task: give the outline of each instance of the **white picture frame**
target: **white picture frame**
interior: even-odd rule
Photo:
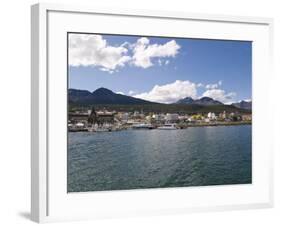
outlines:
[[[32,139],[31,152],[31,220],[38,222],[119,217],[124,216],[134,216],[181,213],[200,211],[228,210],[273,207],[273,172],[272,139],[268,131],[273,130],[272,104],[270,100],[272,95],[270,87],[273,81],[271,70],[273,20],[269,18],[245,17],[218,15],[194,14],[182,12],[169,12],[134,10],[102,9],[39,3],[31,7],[31,15],[32,73],[31,122]],[[66,39],[62,39],[66,31],[76,31],[78,24],[84,24],[79,31],[90,31],[100,33],[106,33],[111,29],[110,33],[139,34],[154,34],[173,37],[188,37],[218,39],[235,39],[249,40],[256,43],[253,52],[253,170],[254,180],[251,186],[230,185],[221,187],[217,186],[205,188],[198,187],[175,189],[154,189],[138,191],[122,191],[87,193],[70,195],[65,192],[64,184],[59,181],[65,181],[66,164],[65,151],[58,151],[65,143],[59,144],[54,137],[55,136],[65,141],[66,134],[61,133],[65,127],[64,123],[60,124],[59,120],[64,121],[66,110],[61,109],[62,113],[58,115],[58,119],[54,119],[52,110],[54,105],[65,107],[65,100],[66,90],[64,84],[67,74],[54,80],[53,73],[64,73],[66,68],[64,62],[59,70],[59,63],[66,61]],[[89,24],[82,21],[97,20],[102,24],[111,24],[116,16],[120,21],[119,26],[93,29],[89,28]],[[149,25],[136,28],[130,28],[131,23],[147,23],[148,21],[160,25],[167,24],[169,31],[156,30]],[[189,35],[180,30],[176,26],[189,23]],[[182,197],[189,197],[191,204],[181,203],[187,199]],[[154,203],[142,202],[141,198],[155,201]],[[72,206],[80,206],[81,210],[77,210]],[[222,33],[216,33],[216,29],[221,30]],[[54,130],[55,123],[60,125]],[[124,28],[123,24],[128,24],[128,28]],[[266,124],[262,119],[267,117]],[[134,203],[129,201],[134,199]]]

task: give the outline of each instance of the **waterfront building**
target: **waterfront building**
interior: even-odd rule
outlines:
[[[96,124],[100,125],[107,124],[113,124],[114,122],[114,118],[115,112],[110,112],[105,110],[103,111],[98,111],[97,113],[93,107],[90,116],[88,118],[88,122],[91,124]]]
[[[138,118],[143,119],[145,118],[145,115],[142,113],[140,113]]]
[[[228,118],[227,117],[226,111],[222,111],[224,112],[219,113],[218,118],[218,120],[223,121],[224,121]]]
[[[241,115],[237,113],[231,112],[233,113],[230,113],[229,117],[231,121],[241,121],[242,119]]]
[[[210,111],[207,115],[208,119],[211,120],[216,120],[216,116],[215,113],[211,112]]]
[[[191,116],[191,120],[194,121],[202,120],[203,116],[200,114],[195,114]]]
[[[133,116],[135,117],[139,117],[140,113],[138,111],[134,111]]]
[[[165,120],[172,123],[175,122],[177,122],[179,119],[179,115],[175,113],[171,114],[173,113],[167,113],[165,117]]]
[[[165,119],[165,115],[163,114],[153,114],[152,117],[156,122],[164,121]]]
[[[181,115],[178,117],[179,121],[187,121],[189,117],[188,115]]]
[[[129,119],[126,123],[129,125],[131,125],[135,123],[135,121],[133,119]]]
[[[251,121],[252,119],[252,115],[250,114],[244,114],[241,116],[243,121]]]
[[[68,117],[69,124],[70,123],[74,125],[78,123],[84,123],[82,124],[87,125],[88,121],[89,114],[87,113],[89,112],[69,112]]]
[[[195,118],[191,116],[192,117],[189,117],[187,121],[193,123],[191,122],[195,122]]]
[[[122,113],[120,119],[121,117],[121,120],[125,122],[129,120],[129,113],[125,112],[126,113]]]
[[[152,121],[152,117],[149,115],[145,117],[145,119],[147,122],[151,122]]]

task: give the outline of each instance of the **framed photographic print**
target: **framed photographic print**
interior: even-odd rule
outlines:
[[[268,132],[272,130],[271,91],[272,19],[260,18],[191,14],[179,12],[164,12],[96,9],[48,4],[32,5],[32,197],[31,205],[32,219],[37,222],[161,214],[184,213],[188,212],[271,207],[273,202],[272,181],[272,138]]]

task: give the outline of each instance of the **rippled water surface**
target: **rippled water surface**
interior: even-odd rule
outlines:
[[[112,190],[169,187],[197,186],[210,185],[241,184],[251,183],[252,178],[251,165],[251,125],[244,125],[242,126],[195,127],[182,130],[127,130],[115,132],[88,133],[84,132],[78,133],[69,133],[68,156],[68,192]]]

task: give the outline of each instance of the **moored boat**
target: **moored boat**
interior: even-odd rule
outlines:
[[[153,129],[154,128],[152,124],[148,123],[138,123],[140,124],[135,124],[131,127],[134,129]]]
[[[158,127],[158,129],[163,130],[176,130],[177,129],[176,124],[167,124],[169,123],[165,124],[162,126]]]
[[[88,131],[91,132],[111,132],[112,130],[112,126],[108,124],[101,125],[95,124],[93,125],[92,125],[91,129],[90,127]]]

